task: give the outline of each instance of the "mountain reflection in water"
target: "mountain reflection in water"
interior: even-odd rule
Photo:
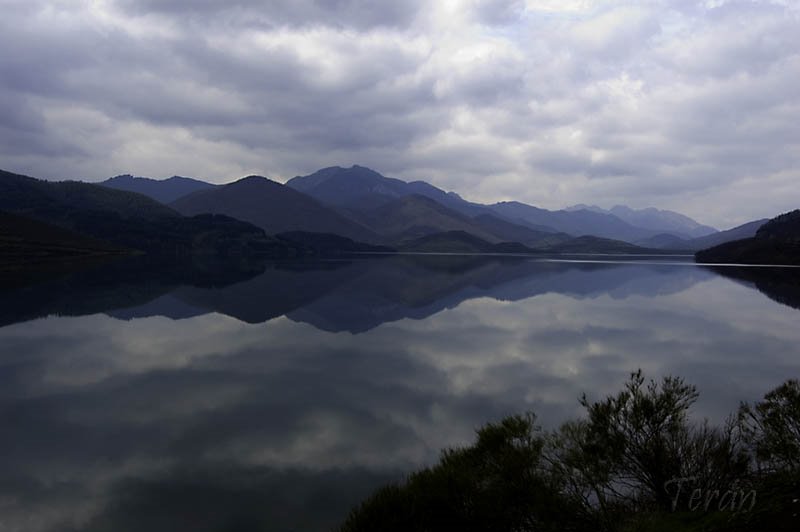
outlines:
[[[123,319],[163,316],[175,319],[189,318],[212,312],[228,315],[246,323],[261,323],[282,316],[332,332],[362,333],[385,323],[406,318],[423,319],[470,299],[486,297],[504,301],[516,301],[548,293],[557,293],[576,298],[594,297],[605,294],[618,299],[634,295],[653,297],[683,290],[713,275],[702,269],[691,267],[677,269],[673,266],[640,262],[618,263],[555,262],[517,258],[469,256],[410,256],[370,259],[338,260],[310,262],[279,262],[245,270],[213,269],[197,272],[144,264],[139,261],[117,261],[108,265],[27,286],[0,291],[0,326],[50,315],[77,316],[101,312]]]

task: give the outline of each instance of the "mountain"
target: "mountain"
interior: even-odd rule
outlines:
[[[770,220],[766,219],[763,219],[754,221],[723,231],[710,235],[690,240],[686,249],[696,251],[716,246],[728,242],[754,237],[759,229]]]
[[[795,210],[772,219],[761,226],[754,237],[729,242],[707,249],[700,251],[696,254],[696,262],[707,263],[745,264],[800,265],[800,210]]]
[[[305,194],[286,186],[259,176],[250,176],[229,184],[196,192],[174,202],[170,205],[185,216],[203,213],[213,213],[224,214],[253,224],[263,229],[270,234],[298,231],[320,233],[332,233],[362,242],[377,243],[382,239],[370,229],[349,219]]]
[[[800,246],[779,241],[754,237],[754,238],[739,240],[725,243],[718,246],[697,252],[695,256],[697,262],[707,264],[735,264],[770,265],[800,265]]]
[[[347,212],[353,219],[382,235],[387,242],[399,242],[415,239],[427,235],[449,231],[464,231],[484,240],[494,243],[504,240],[497,236],[474,220],[465,215],[458,213],[427,197],[418,195],[410,195],[391,200],[376,207],[351,209]]]
[[[579,204],[571,206],[562,209],[569,212],[573,212],[583,210],[585,210],[602,214],[609,214],[609,211],[600,207],[596,205]]]
[[[174,176],[164,180],[158,180],[141,177],[137,177],[127,174],[114,177],[97,184],[113,189],[139,193],[164,204],[168,204],[197,191],[210,189],[216,186],[199,180],[178,176]]]
[[[52,223],[63,226],[70,224],[69,215],[79,212],[87,213],[100,212],[106,213],[122,219],[135,218],[151,221],[177,217],[177,212],[145,196],[111,189],[97,185],[71,181],[57,182],[39,180],[26,176],[0,170],[0,209],[21,214],[27,214],[42,220],[52,219]]]
[[[647,249],[627,242],[586,235],[585,236],[577,237],[564,242],[553,245],[542,250],[550,253],[583,254],[658,254],[660,250]]]
[[[446,192],[423,181],[406,182],[399,179],[386,177],[375,171],[359,165],[355,165],[349,168],[335,167],[325,168],[306,176],[299,176],[289,180],[286,185],[331,206],[358,209],[367,206],[376,207],[402,197],[414,195],[427,197],[455,211],[468,216],[489,212],[485,206],[468,202],[453,192]]]
[[[661,233],[652,237],[641,240],[635,242],[636,245],[644,247],[665,250],[690,250],[691,246],[690,241],[684,238],[679,237],[673,234],[667,233]]]
[[[590,235],[605,238],[633,242],[654,236],[657,233],[652,230],[636,227],[610,214],[600,213],[584,209],[572,211],[563,210],[553,211],[539,208],[516,201],[509,201],[493,204],[488,207],[495,213],[509,220],[519,223],[523,223],[534,229],[541,230],[548,228],[552,231],[565,233],[575,236]]]
[[[553,212],[519,203],[500,204],[489,206],[466,201],[453,192],[446,192],[423,181],[408,182],[386,177],[366,167],[356,165],[350,168],[332,167],[323,169],[309,175],[295,177],[287,182],[287,186],[311,196],[325,204],[338,209],[349,217],[394,241],[449,231],[465,231],[489,242],[514,241],[535,247],[552,244],[602,228],[598,235],[614,238],[650,237],[654,232],[635,228],[609,214]]]
[[[670,233],[687,238],[714,232],[713,228],[701,225],[689,218],[677,213],[652,209],[637,211],[620,206],[615,208],[620,215],[591,206],[558,211],[551,211],[518,202],[503,202],[492,205],[485,205],[469,202],[452,192],[446,192],[424,181],[406,182],[399,179],[385,177],[379,173],[366,167],[355,165],[350,168],[334,167],[325,168],[307,176],[299,176],[287,181],[287,186],[304,193],[331,207],[338,209],[364,223],[359,214],[391,204],[400,199],[412,196],[422,196],[432,200],[452,211],[469,218],[477,218],[490,215],[516,225],[523,225],[538,232],[565,233],[574,236],[589,235],[632,242],[652,237],[661,233]],[[438,227],[442,230],[463,230],[455,227]],[[508,240],[508,234],[504,233],[498,237],[502,240]],[[485,233],[487,228],[483,227],[481,238],[488,239]]]
[[[473,218],[473,222],[478,225],[484,230],[492,234],[503,241],[517,242],[533,248],[539,248],[554,245],[574,238],[566,233],[557,233],[533,229],[527,226],[513,223],[492,214],[482,214]]]
[[[633,243],[645,247],[664,250],[687,251],[698,251],[736,240],[753,237],[761,226],[769,220],[763,219],[755,221],[724,231],[719,232],[702,237],[691,239],[684,239],[668,233],[659,234],[649,238],[643,239]]]
[[[30,261],[46,259],[61,259],[69,257],[82,257],[125,253],[122,249],[111,244],[33,219],[0,211],[0,263],[17,262],[23,261],[29,264]]]
[[[392,248],[384,246],[367,244],[355,241],[351,239],[334,234],[326,233],[316,233],[297,231],[281,233],[274,236],[279,239],[313,249],[319,255],[327,256],[336,255],[342,255],[358,253],[391,253],[396,251]]]
[[[425,236],[402,244],[401,251],[408,252],[451,253],[512,253],[527,254],[535,251],[521,244],[513,242],[491,243],[464,231],[449,231]]]
[[[510,222],[490,213],[481,214],[473,218],[452,209],[426,196],[414,194],[387,201],[376,207],[349,208],[345,211],[351,218],[383,235],[387,242],[396,243],[429,235],[451,231],[464,231],[491,243],[508,242],[518,242],[527,246],[540,247],[564,241],[572,237],[568,235],[536,230],[526,226]]]
[[[634,226],[658,232],[662,234],[669,234],[684,239],[697,238],[715,233],[719,230],[712,227],[700,224],[688,216],[672,211],[653,208],[635,209],[622,205],[614,206],[611,210],[606,210],[594,205],[579,204],[565,209],[570,212],[585,210],[601,214],[610,214]]]
[[[404,252],[455,253],[484,253],[497,254],[501,253],[518,254],[541,254],[545,253],[568,254],[659,254],[658,250],[646,249],[626,242],[590,236],[577,237],[534,249],[517,242],[508,242],[492,243],[477,237],[470,233],[463,231],[449,231],[429,235],[410,241],[404,242],[399,249]]]
[[[779,216],[762,225],[756,234],[756,238],[771,240],[793,244],[800,244],[800,210],[795,210]]]
[[[688,216],[672,211],[650,208],[635,210],[626,206],[618,205],[611,209],[610,213],[632,225],[665,233],[670,233],[679,236],[687,236],[691,238],[698,238],[716,233],[718,230],[713,227],[700,224]]]
[[[365,204],[378,205],[408,195],[406,182],[396,179],[385,177],[368,168],[355,165],[351,168],[331,167],[322,169],[310,175],[296,177],[285,183],[288,187],[308,195],[326,204],[341,207],[360,206]]]
[[[108,242],[120,247],[173,257],[206,256],[293,256],[307,252],[268,236],[259,227],[225,216],[210,216],[185,217],[174,210],[143,195],[80,182],[49,182],[0,170],[0,209]]]

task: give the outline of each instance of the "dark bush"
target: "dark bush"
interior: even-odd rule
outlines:
[[[772,391],[754,406],[745,405],[720,428],[690,421],[689,412],[698,395],[694,387],[675,377],[646,381],[641,372],[634,373],[621,392],[594,403],[582,398],[587,418],[571,421],[548,434],[536,427],[534,415],[513,416],[479,429],[474,445],[445,451],[437,464],[409,476],[405,481],[381,489],[352,511],[340,531],[484,531],[587,530],[632,531],[682,530],[691,531],[798,530],[800,505],[800,384],[792,380]]]

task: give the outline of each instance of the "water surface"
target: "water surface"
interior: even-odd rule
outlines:
[[[580,414],[577,398],[584,392],[593,399],[618,390],[631,371],[642,368],[648,376],[679,375],[697,385],[701,393],[694,415],[720,422],[744,400],[754,400],[788,378],[800,376],[797,274],[774,269],[707,269],[672,258],[669,265],[657,260],[533,260],[526,258],[418,256],[270,264],[263,273],[247,265],[235,270],[175,272],[113,264],[69,275],[0,282],[0,531],[113,530],[117,531],[326,530],[341,520],[351,506],[376,487],[435,460],[441,447],[469,442],[477,426],[509,414],[533,409],[547,428]]]

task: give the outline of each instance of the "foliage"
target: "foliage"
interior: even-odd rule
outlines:
[[[418,530],[457,530],[462,531],[503,530],[525,531],[540,530],[568,530],[575,527],[575,509],[553,478],[543,469],[542,456],[545,440],[532,414],[522,416],[511,416],[495,424],[489,424],[478,431],[476,443],[472,446],[444,451],[438,464],[411,475],[406,482],[381,489],[354,511],[342,527],[341,532],[353,532],[363,530],[401,531]]]
[[[755,456],[761,466],[772,471],[800,472],[800,380],[790,380],[766,394],[764,400],[754,405],[744,404],[740,407],[739,416],[741,425],[755,452]]]
[[[591,403],[584,396],[581,401],[588,414],[587,420],[567,423],[554,438],[552,448],[558,460],[553,460],[553,468],[568,468],[570,478],[580,478],[581,492],[574,492],[585,505],[596,506],[606,519],[612,519],[619,510],[632,507],[652,507],[669,512],[676,505],[673,479],[692,478],[694,486],[706,490],[712,490],[739,477],[746,470],[747,457],[739,444],[734,425],[730,423],[720,429],[711,428],[707,424],[693,425],[688,421],[688,411],[698,396],[696,389],[677,377],[666,377],[659,383],[653,380],[646,382],[640,370],[632,375],[624,390],[599,402]]]
[[[757,232],[757,237],[762,238],[766,238],[779,239],[800,242],[800,210],[795,210],[783,214],[765,223]]]
[[[474,445],[445,451],[437,464],[411,475],[405,481],[382,488],[352,512],[340,531],[392,530],[415,531],[461,530],[526,531],[533,530],[651,531],[793,530],[798,526],[796,498],[800,495],[800,383],[791,380],[769,393],[756,406],[742,405],[738,414],[719,427],[692,422],[688,413],[698,397],[696,388],[675,377],[646,381],[640,370],[632,375],[621,392],[596,402],[581,398],[587,417],[570,421],[550,433],[537,428],[533,414],[510,417],[479,429]]]

